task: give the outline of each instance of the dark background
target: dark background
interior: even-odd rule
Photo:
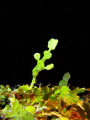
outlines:
[[[90,82],[90,53],[89,55],[90,45],[89,43],[90,39],[90,34],[89,30],[90,26],[90,12],[88,4],[89,3],[83,2],[80,3],[72,1],[74,2],[67,1],[65,2],[53,2],[49,3],[41,2],[29,3],[28,1],[26,2],[22,0],[22,2],[5,2],[0,4],[0,62],[0,84],[14,86],[18,84],[22,85],[23,84],[28,84],[31,82],[32,78],[32,70],[36,64],[36,61],[33,56],[35,52],[40,52],[43,57],[43,51],[48,49],[47,47],[49,39],[54,38],[59,40],[58,44],[56,48],[52,53],[52,58],[44,63],[46,65],[50,63],[54,63],[54,69],[47,71],[45,70],[40,72],[38,77],[37,78],[37,84],[41,82],[44,85],[51,83],[51,85],[56,85],[62,78],[64,74],[64,73],[69,72],[71,76],[69,83],[71,86],[82,87],[90,87],[89,80]]]

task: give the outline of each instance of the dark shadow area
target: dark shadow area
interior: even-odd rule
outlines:
[[[46,64],[53,63],[55,66],[53,70],[49,71],[42,71],[40,72],[38,78],[37,76],[38,82],[38,83],[42,82],[41,83],[46,85],[50,83],[56,85],[62,78],[64,74],[64,73],[69,72],[71,76],[69,83],[71,86],[86,87],[86,88],[90,87],[89,73],[90,63],[90,46],[89,42],[90,38],[90,33],[88,30],[90,26],[90,22],[89,17],[90,11],[88,7],[88,4],[84,2],[84,4],[82,1],[82,5],[76,2],[59,2],[61,3],[55,2],[49,3],[37,2],[31,5],[31,3],[26,2],[22,1],[21,3],[14,3],[13,1],[11,6],[9,2],[3,3],[1,4],[0,13],[0,68],[0,84],[6,85],[7,84],[11,84],[9,85],[14,86],[18,84],[28,84],[31,82],[32,78],[32,70],[36,64],[34,57],[33,58],[34,53],[38,52],[41,53],[41,58],[43,55],[43,51],[49,49],[47,48],[48,42],[52,37],[59,40],[58,44],[56,48],[52,53],[52,58],[45,63]]]

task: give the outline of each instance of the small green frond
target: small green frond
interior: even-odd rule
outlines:
[[[54,50],[58,43],[58,40],[56,39],[52,39],[54,38],[50,39],[48,43],[48,47],[50,50]]]
[[[64,74],[63,79],[64,80],[68,81],[70,79],[70,75],[68,71],[67,73]]]
[[[35,59],[38,60],[40,59],[40,53],[35,53],[34,56]]]
[[[50,70],[54,68],[54,64],[50,64],[45,67],[46,70]]]

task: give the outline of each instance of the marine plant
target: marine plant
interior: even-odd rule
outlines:
[[[82,88],[77,87],[72,90],[69,88],[68,83],[70,76],[69,72],[65,73],[61,80],[60,81],[58,86],[54,86],[50,87],[48,85],[46,86],[40,87],[42,86],[37,87],[36,82],[36,78],[40,71],[45,70],[50,70],[54,68],[54,64],[52,63],[48,65],[44,66],[46,65],[44,64],[46,60],[51,58],[52,56],[51,50],[54,50],[56,47],[58,43],[58,40],[53,38],[48,41],[48,50],[46,50],[43,52],[44,56],[40,59],[40,53],[36,53],[35,52],[34,57],[37,62],[37,65],[33,68],[32,73],[32,80],[30,84],[22,85],[23,86],[18,85],[18,88],[15,88],[12,90],[9,85],[3,86],[5,85],[0,85],[0,120],[89,120],[90,118],[90,103],[85,101],[84,102],[82,98],[80,98],[79,93],[82,93],[86,91],[90,91],[90,89]]]

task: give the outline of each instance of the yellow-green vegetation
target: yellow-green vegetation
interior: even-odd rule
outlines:
[[[36,78],[40,71],[45,70],[49,70],[53,68],[54,68],[54,64],[52,63],[46,66],[44,64],[46,60],[51,58],[52,57],[51,50],[54,50],[58,43],[58,40],[53,38],[48,41],[48,50],[46,50],[42,53],[44,54],[43,58],[40,59],[40,53],[36,53],[35,52],[34,57],[37,62],[37,65],[33,68],[32,73],[32,78],[33,76],[30,86],[29,84],[20,86],[20,84],[17,89],[15,88],[12,90],[9,85],[3,86],[4,85],[0,85],[0,120],[89,120],[90,118],[90,103],[82,100],[81,99],[78,94],[87,91],[89,91],[90,89],[81,88],[77,87],[72,90],[69,88],[68,83],[69,78],[70,80],[70,76],[69,72],[65,73],[61,80],[60,81],[58,86],[48,87],[48,85],[46,86],[41,87],[41,86],[38,87],[34,85],[36,82]]]

